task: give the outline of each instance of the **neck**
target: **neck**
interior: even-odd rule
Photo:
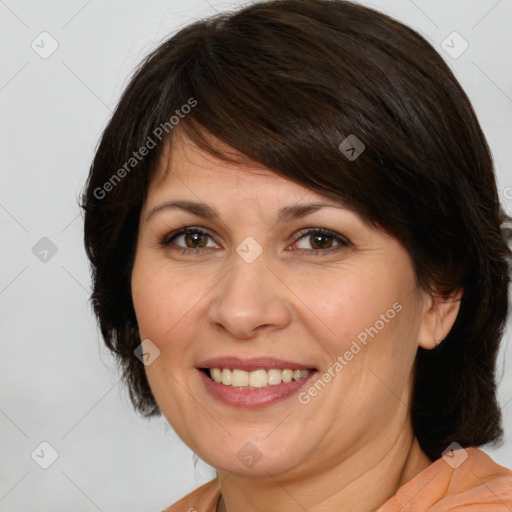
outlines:
[[[242,510],[249,512],[263,512],[268,510],[271,502],[272,508],[284,512],[320,511],[325,512],[370,512],[376,510],[395,494],[398,489],[430,465],[431,461],[421,449],[410,427],[404,429],[383,451],[382,446],[382,438],[368,444],[352,456],[336,466],[312,472],[307,476],[292,478],[281,475],[264,478],[242,477],[232,473],[218,472],[222,493],[218,512],[228,512]]]

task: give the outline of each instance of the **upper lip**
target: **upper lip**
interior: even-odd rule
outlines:
[[[198,368],[216,368],[239,369],[247,371],[253,371],[261,369],[290,369],[294,370],[309,369],[314,369],[311,365],[307,365],[287,360],[264,356],[249,358],[241,358],[229,356],[225,356],[208,359],[198,364]]]

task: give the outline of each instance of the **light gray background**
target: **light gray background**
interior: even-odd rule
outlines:
[[[1,317],[0,400],[0,511],[159,511],[213,476],[212,469],[200,462],[195,470],[191,453],[162,419],[143,420],[133,412],[109,353],[103,346],[88,304],[90,281],[82,243],[82,221],[77,204],[98,139],[135,65],[166,36],[197,18],[241,5],[210,0],[146,0],[140,3],[115,0],[24,1],[0,0],[0,110],[0,181],[0,313]],[[512,0],[376,0],[361,2],[387,12],[423,33],[447,60],[473,102],[495,158],[501,196],[508,210],[512,211],[512,75]],[[498,462],[512,468],[512,351],[508,329],[499,363],[500,391],[507,441],[500,449],[485,449]],[[45,440],[58,452],[58,459],[46,470],[38,466],[30,455]],[[455,30],[469,43],[469,48],[456,59],[448,55],[440,44]],[[47,31],[60,46],[45,60],[30,47],[33,40],[41,47],[42,31]],[[58,252],[42,263],[31,250],[42,237],[50,238]],[[447,39],[447,43],[459,52],[461,40]],[[39,449],[41,462],[50,451]],[[45,39],[45,52],[50,48],[50,39]]]

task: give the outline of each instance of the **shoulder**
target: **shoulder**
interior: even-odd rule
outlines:
[[[481,450],[475,447],[471,447],[463,449],[456,450],[435,461],[421,473],[400,488],[395,495],[380,508],[378,512],[423,512],[427,510],[434,512],[452,511],[505,512],[512,510],[512,470],[499,465]]]
[[[164,512],[215,512],[216,506],[221,494],[221,490],[216,478],[212,481],[208,482],[197,489],[163,511]]]

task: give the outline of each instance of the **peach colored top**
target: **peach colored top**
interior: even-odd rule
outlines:
[[[398,489],[397,493],[379,508],[378,512],[512,512],[512,471],[494,462],[487,454],[475,447],[465,448],[468,458],[461,463],[454,457],[452,461],[448,456],[438,459],[418,475]],[[221,495],[221,491],[218,481],[215,479],[202,486],[162,512],[215,512],[217,503]],[[452,453],[459,457],[462,449]]]

